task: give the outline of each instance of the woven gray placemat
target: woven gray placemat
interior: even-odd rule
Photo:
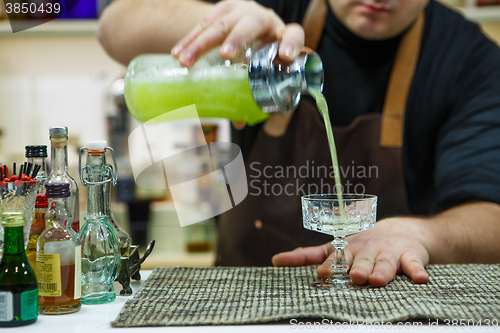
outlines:
[[[412,319],[461,319],[479,321],[500,319],[500,265],[435,265],[427,267],[431,280],[426,284],[415,284],[406,276],[398,275],[387,287],[345,291],[320,290],[309,284],[317,278],[315,267],[207,268],[156,268],[132,300],[127,301],[112,326],[121,327],[209,325],[254,324],[296,318],[326,318],[338,321],[391,322]]]

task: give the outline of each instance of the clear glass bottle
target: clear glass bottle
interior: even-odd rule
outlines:
[[[2,227],[0,225],[0,259],[1,259],[3,255],[4,239],[4,232]]]
[[[39,282],[39,312],[45,314],[64,314],[77,312],[81,307],[81,248],[78,237],[69,231],[72,219],[69,207],[70,187],[68,183],[45,184],[49,207],[45,216],[45,230],[40,234],[37,244],[37,267]]]
[[[80,232],[82,248],[82,304],[102,304],[111,302],[116,299],[113,283],[118,275],[120,262],[120,256],[117,237],[113,229],[109,223],[109,218],[106,216],[92,217],[88,216],[84,218],[86,222]]]
[[[25,147],[25,157],[27,158],[27,162],[32,164],[32,172],[34,171],[35,165],[39,165],[40,167],[37,173],[36,178],[39,182],[39,189],[38,194],[43,194],[45,191],[44,184],[48,176],[47,171],[46,163],[47,153],[47,146],[43,145],[33,145]]]
[[[31,226],[30,231],[27,248],[26,251],[29,262],[35,272],[37,276],[36,262],[37,248],[37,243],[39,235],[44,231],[45,227],[45,215],[48,208],[48,201],[47,197],[43,194],[38,194],[36,198],[35,207],[35,212],[34,219]]]
[[[27,258],[24,246],[24,230],[23,228],[25,223],[24,212],[11,211],[2,213],[2,225],[5,231],[5,244],[3,256],[0,265],[0,327],[7,327],[28,325],[36,322],[38,314],[38,286],[35,274]]]
[[[52,170],[45,183],[47,184],[56,183],[66,183],[70,184],[70,192],[69,205],[73,219],[71,226],[71,229],[77,232],[80,230],[80,224],[79,220],[80,216],[79,209],[79,192],[77,182],[68,174],[68,156],[67,149],[68,131],[67,127],[50,127],[49,130],[51,145],[51,166]]]
[[[106,154],[106,148],[112,152],[111,147],[106,147],[107,143],[105,140],[100,140],[96,141],[88,141],[86,147],[80,149],[80,154],[85,150],[87,153],[85,170],[88,176],[88,180],[84,178],[83,171],[81,167],[81,156],[80,156],[79,167],[82,173],[80,174],[82,185],[89,185],[88,190],[87,216],[94,217],[107,216],[109,219],[108,223],[111,225],[115,232],[119,243],[120,252],[121,256],[128,256],[132,242],[131,237],[116,221],[111,210],[111,185],[116,186],[118,179],[118,169],[115,161],[114,168],[107,163]]]
[[[101,304],[113,301],[116,297],[113,286],[114,281],[118,275],[120,262],[120,246],[124,246],[122,250],[127,256],[130,248],[130,237],[120,228],[122,232],[121,236],[128,236],[128,239],[123,240],[124,244],[120,244],[115,231],[110,225],[111,217],[109,190],[110,183],[116,184],[116,162],[114,170],[106,161],[106,148],[113,152],[111,148],[106,147],[106,141],[87,141],[87,147],[80,148],[80,155],[85,149],[87,153],[85,167],[81,168],[81,155],[79,165],[81,182],[84,186],[88,186],[88,197],[86,222],[82,228],[80,234],[82,246],[82,303],[87,304]]]
[[[253,125],[266,120],[270,113],[280,112],[285,113],[294,109],[298,104],[302,93],[308,93],[308,88],[313,87],[321,91],[323,84],[323,64],[318,54],[305,47],[292,64],[284,64],[278,57],[279,43],[249,47],[243,53],[232,61],[221,59],[218,49],[214,49],[201,58],[191,69],[181,67],[178,61],[169,55],[142,55],[136,58],[129,64],[125,80],[125,96],[127,105],[132,115],[143,123],[167,112],[195,104],[199,117],[220,117]]]
[[[123,257],[127,257],[130,253],[130,248],[132,244],[131,236],[119,225],[114,216],[111,210],[111,183],[108,182],[104,184],[105,205],[104,206],[105,210],[104,211],[105,215],[109,217],[109,223],[115,232],[119,243],[120,255]]]

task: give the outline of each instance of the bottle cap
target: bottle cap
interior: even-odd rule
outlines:
[[[25,156],[26,158],[37,157],[41,157],[45,158],[48,156],[47,153],[47,146],[43,145],[32,145],[30,146],[26,146],[25,149],[26,151]]]
[[[105,149],[107,145],[107,141],[105,140],[97,140],[93,141],[88,141],[86,142],[86,146],[88,150],[103,150]]]
[[[68,135],[68,129],[67,127],[59,126],[49,127],[49,134],[52,135]]]
[[[46,190],[46,194],[45,194],[47,198],[57,198],[68,197],[70,196],[70,192],[69,187],[70,189],[70,184],[68,183],[50,183],[45,185]]]
[[[25,224],[25,215],[24,211],[6,211],[1,214],[2,218],[2,225],[5,226],[9,227],[22,226]]]
[[[36,197],[35,208],[48,208],[48,200],[45,194],[38,194]]]

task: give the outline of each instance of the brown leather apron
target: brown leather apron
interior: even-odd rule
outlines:
[[[316,107],[303,98],[293,115],[272,117],[261,128],[245,163],[249,188],[249,194],[240,204],[220,216],[218,253],[215,265],[228,266],[270,266],[272,256],[280,252],[292,250],[297,247],[323,244],[333,239],[329,236],[303,229],[300,197],[306,194],[335,193],[331,158],[324,123]],[[333,129],[335,138],[344,193],[374,194],[378,196],[378,219],[409,213],[402,163],[401,151],[406,103],[418,58],[424,22],[423,12],[415,24],[402,38],[390,78],[382,114],[371,114],[359,116],[347,127]],[[306,12],[303,24],[306,34],[306,44],[314,49],[318,45],[328,8],[324,0],[312,0]]]

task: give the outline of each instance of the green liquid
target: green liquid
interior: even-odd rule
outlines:
[[[125,88],[125,96],[127,104],[132,115],[141,122],[145,122],[165,113],[194,104],[200,117],[218,117],[240,122],[245,122],[250,125],[254,125],[267,119],[269,115],[262,112],[254,100],[249,86],[247,69],[241,66],[234,65],[227,67],[220,67],[210,72],[198,70],[187,75],[189,70],[180,68],[178,75],[163,76],[156,74],[146,74],[139,77],[133,77],[127,73]],[[128,72],[134,72],[130,68]]]
[[[325,125],[329,146],[334,172],[334,176],[336,192],[339,203],[341,220],[346,221],[346,217],[344,209],[344,202],[342,192],[342,187],[340,177],[340,169],[339,169],[335,143],[331,123],[329,116],[328,106],[325,98],[323,94],[318,90],[311,88],[310,87],[309,92],[316,101],[318,109],[323,118]]]

